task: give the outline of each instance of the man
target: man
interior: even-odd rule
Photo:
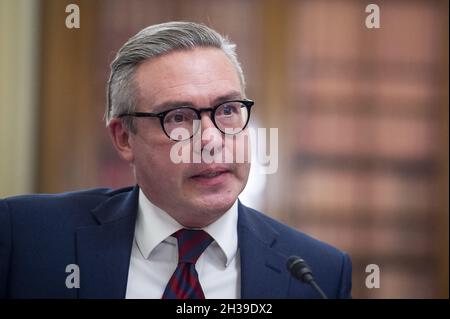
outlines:
[[[132,164],[137,183],[135,187],[116,190],[98,189],[55,195],[31,195],[0,200],[0,296],[4,298],[302,298],[320,298],[312,286],[296,281],[286,268],[287,257],[298,254],[311,266],[317,283],[329,298],[349,298],[351,286],[351,264],[348,256],[334,248],[309,237],[241,204],[237,198],[246,184],[250,166],[249,161],[222,161],[229,155],[236,155],[238,149],[246,149],[245,133],[253,102],[246,98],[244,77],[232,44],[210,28],[194,23],[172,22],[147,27],[130,39],[119,51],[114,61],[108,86],[107,125],[114,145],[121,157]],[[201,157],[201,162],[174,161],[174,147]],[[227,138],[232,138],[235,144],[224,143]],[[207,154],[214,160],[206,161]]]

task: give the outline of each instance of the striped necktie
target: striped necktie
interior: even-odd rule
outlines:
[[[195,264],[200,256],[213,240],[207,233],[202,230],[196,230],[182,229],[171,235],[176,238],[178,242],[178,252],[179,258],[177,267],[169,281],[163,294],[162,299],[204,299],[205,297],[198,278],[198,274],[195,268]]]

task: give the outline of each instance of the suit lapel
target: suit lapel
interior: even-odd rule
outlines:
[[[98,206],[92,212],[98,223],[98,225],[83,227],[79,228],[76,233],[77,259],[80,270],[80,279],[79,298],[125,298],[130,257],[134,235],[135,223],[138,206],[138,199],[139,189],[136,185],[131,192],[121,193],[112,197]]]
[[[241,262],[241,298],[245,299],[254,298],[283,298],[287,297],[289,281],[290,279],[285,268],[285,257],[275,249],[277,242],[278,233],[266,223],[259,219],[256,213],[239,203],[238,234],[238,238]]]
[[[79,298],[125,298],[130,258],[134,234],[138,203],[139,188],[136,186],[129,192],[117,194],[98,206],[92,212],[98,224],[78,228],[76,235],[77,263],[80,269],[80,279]],[[276,250],[278,233],[271,226],[260,219],[257,213],[244,206],[239,201],[238,216],[238,243],[240,251],[241,267],[241,298],[282,298],[287,296],[290,277],[285,269],[285,257]]]

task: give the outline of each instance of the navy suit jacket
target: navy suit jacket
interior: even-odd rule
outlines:
[[[54,195],[27,195],[0,200],[0,298],[125,298],[127,280],[138,205],[138,186],[118,190],[98,189]],[[347,254],[278,222],[263,214],[239,203],[238,214],[238,242],[241,259],[241,298],[319,298],[317,292],[311,287],[292,278],[286,268],[286,258],[291,255],[298,255],[305,259],[313,271],[316,281],[329,298],[349,298],[351,287],[351,262]],[[80,288],[66,288],[66,267],[70,264],[78,264],[80,272]]]

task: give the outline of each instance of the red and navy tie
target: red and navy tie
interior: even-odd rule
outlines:
[[[182,229],[171,235],[176,238],[177,237],[179,258],[178,265],[169,281],[163,294],[162,299],[204,299],[205,297],[198,278],[198,274],[195,268],[195,264],[200,256],[213,240],[207,233],[202,230],[196,230]]]

